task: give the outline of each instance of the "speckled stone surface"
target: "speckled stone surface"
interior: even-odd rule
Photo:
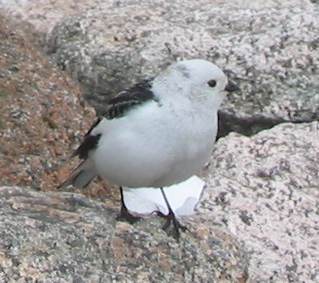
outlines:
[[[38,0],[37,1],[31,0],[0,0],[0,8],[5,12],[11,17],[27,23],[33,26],[36,33],[39,34],[44,34],[44,35],[52,29],[56,23],[64,19],[65,17],[75,15],[80,13],[91,9],[99,4],[99,2],[106,2],[103,0]]]
[[[180,0],[168,1],[114,1],[88,0],[74,1],[46,0],[34,1],[0,0],[0,8],[7,11],[10,16],[24,21],[33,26],[36,32],[48,38],[47,49],[53,56],[61,68],[69,70],[72,74],[85,88],[86,96],[98,111],[103,111],[103,103],[110,96],[146,76],[153,75],[177,59],[200,57],[213,61],[226,70],[233,79],[241,86],[242,92],[230,96],[223,106],[221,113],[221,125],[219,135],[224,135],[230,131],[237,131],[247,134],[251,134],[284,121],[310,121],[318,119],[319,93],[318,76],[319,8],[317,2],[308,0],[278,1],[274,0],[256,1],[237,0],[232,1],[218,0],[184,1]]]
[[[146,282],[161,280],[165,282],[226,282],[317,282],[319,274],[318,260],[319,192],[318,154],[319,150],[319,122],[302,124],[283,124],[249,138],[236,134],[231,134],[219,140],[212,155],[211,163],[206,172],[207,187],[196,215],[181,219],[190,231],[183,233],[179,244],[172,238],[168,238],[161,228],[163,221],[157,217],[145,219],[134,225],[114,221],[118,210],[108,205],[72,193],[36,193],[25,188],[9,187],[0,187],[0,273],[3,278],[29,278],[49,281],[59,277],[63,283],[73,279],[96,282],[103,280]]]
[[[134,226],[116,221],[116,217],[119,212],[119,205],[117,201],[117,191],[112,192],[101,182],[92,184],[84,193],[96,201],[75,194],[59,192],[53,193],[37,192],[33,190],[54,191],[60,182],[69,174],[71,166],[64,168],[63,164],[69,157],[73,147],[87,130],[94,118],[94,110],[85,105],[79,88],[67,75],[56,68],[49,61],[33,44],[29,33],[22,26],[11,22],[1,15],[0,20],[0,165],[0,282],[159,282],[208,282],[220,280],[231,282],[244,282],[248,276],[247,272],[248,260],[243,247],[225,230],[210,225],[210,220],[198,218],[199,225],[188,224],[190,230],[183,235],[179,244],[162,230],[163,220],[157,217],[144,220]],[[103,204],[95,199],[104,199]]]
[[[71,153],[95,119],[95,111],[85,103],[81,93],[79,85],[70,78],[67,73],[60,71],[54,64],[50,63],[47,57],[33,45],[33,38],[23,25],[10,22],[0,13],[0,159],[0,185],[10,185],[29,186],[39,190],[56,190],[57,186],[67,177],[74,163],[66,164],[65,161],[69,159]],[[92,186],[86,193],[96,196],[109,194],[102,184],[98,186]]]
[[[228,228],[238,240],[243,242],[250,256],[249,275],[251,282],[319,282],[319,167],[319,122],[302,124],[283,124],[262,132],[250,138],[233,133],[219,140],[212,156],[207,178],[208,186],[203,197],[200,212],[214,219],[215,223]]]
[[[98,110],[103,110],[103,102],[110,96],[146,76],[152,76],[176,59],[200,57],[213,61],[226,71],[241,87],[242,93],[235,93],[225,102],[221,112],[222,125],[221,136],[232,129],[249,135],[283,121],[311,121],[319,118],[319,84],[318,80],[319,72],[319,12],[316,5],[306,0],[282,1],[180,1],[106,1],[76,17],[67,17],[53,29],[48,38],[48,50],[61,68],[66,69],[85,87],[86,96]]]
[[[71,193],[41,193],[17,187],[0,187],[0,282],[144,282],[245,282],[248,275],[246,271],[248,262],[243,249],[227,231],[216,226],[209,225],[210,220],[200,221],[200,217],[192,223],[188,224],[190,231],[183,233],[179,243],[167,235],[161,228],[162,222],[158,217],[151,219],[146,219],[133,226],[126,223],[115,221],[117,212],[102,204]]]
[[[70,193],[45,193],[32,190],[55,190],[57,185],[69,172],[70,167],[59,172],[59,166],[68,156],[94,118],[92,109],[84,105],[79,87],[64,73],[55,68],[43,54],[33,46],[33,37],[22,31],[25,26],[9,23],[1,13],[0,20],[0,246],[0,282],[58,282],[117,282],[319,282],[319,276],[319,178],[318,174],[319,154],[319,122],[296,124],[286,123],[260,133],[250,138],[232,133],[217,142],[206,176],[208,186],[204,193],[198,213],[193,217],[182,219],[190,231],[183,234],[179,244],[161,230],[162,220],[158,218],[145,219],[134,226],[115,221],[119,206],[114,195],[107,190],[102,183],[91,185],[85,193],[95,198],[103,195],[103,203]],[[222,110],[222,117],[234,122],[232,128],[250,132],[260,129],[260,120],[268,126],[283,120],[318,120],[318,46],[317,3],[313,5],[308,1],[239,1],[216,1],[214,8],[207,9],[208,1],[191,2],[175,1],[168,6],[155,1],[152,9],[139,9],[142,2],[134,1],[100,2],[100,6],[89,10],[79,18],[66,19],[51,34],[50,51],[64,69],[68,70],[84,85],[87,96],[90,89],[94,96],[94,103],[103,103],[106,95],[128,85],[145,74],[151,74],[178,57],[203,55],[234,71],[230,75],[240,82],[243,89],[241,96],[231,97]],[[34,20],[41,22],[40,12],[36,12]],[[49,17],[43,17],[43,23],[50,25]],[[256,129],[247,129],[251,121]],[[182,14],[193,8],[195,13]],[[134,28],[143,21],[141,29]],[[33,1],[14,1],[27,4]],[[60,2],[51,0],[52,6]]]

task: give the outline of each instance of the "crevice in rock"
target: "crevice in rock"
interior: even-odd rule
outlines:
[[[218,139],[227,135],[231,132],[236,132],[246,136],[250,136],[254,135],[263,130],[269,129],[279,124],[284,123],[292,123],[296,124],[305,123],[311,123],[317,119],[297,119],[287,120],[280,118],[268,118],[263,116],[243,117],[244,118],[236,117],[235,115],[221,111],[219,111],[218,130],[217,139]]]
[[[280,118],[276,119],[259,116],[240,118],[226,112],[220,111],[219,114],[218,130],[217,139],[225,136],[231,132],[236,132],[242,134],[246,136],[251,136],[263,130],[272,128],[272,127],[281,123],[288,122],[292,122]]]

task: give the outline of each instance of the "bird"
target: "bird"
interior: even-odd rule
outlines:
[[[237,91],[238,87],[228,79],[224,72],[214,64],[204,59],[190,59],[176,62],[170,65],[156,76],[141,81],[129,88],[125,89],[109,100],[103,112],[84,136],[83,141],[73,153],[72,157],[78,156],[81,161],[78,167],[72,172],[70,176],[60,187],[64,188],[70,185],[81,188],[85,187],[97,176],[107,180],[120,187],[121,199],[121,208],[118,219],[133,223],[139,219],[130,213],[125,205],[123,195],[123,187],[135,188],[146,187],[159,188],[169,211],[168,215],[160,215],[167,218],[163,228],[168,234],[170,226],[174,238],[179,239],[181,230],[187,230],[176,217],[162,188],[182,182],[200,171],[207,162],[216,138],[218,123],[218,110],[227,92]]]

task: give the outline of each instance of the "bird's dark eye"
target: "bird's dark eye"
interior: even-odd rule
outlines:
[[[208,84],[210,87],[215,87],[217,83],[216,80],[210,80],[209,79]]]

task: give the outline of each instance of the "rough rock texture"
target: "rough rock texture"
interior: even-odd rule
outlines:
[[[103,184],[91,185],[87,194],[95,196],[108,196],[111,200],[102,204],[77,195],[68,193],[38,193],[30,189],[53,190],[69,170],[58,171],[61,161],[66,159],[71,151],[70,145],[76,144],[92,119],[93,110],[82,105],[79,88],[64,74],[54,68],[41,53],[28,40],[29,34],[18,25],[9,23],[4,17],[0,17],[0,118],[1,123],[0,172],[1,186],[17,184],[30,187],[0,187],[0,282],[139,282],[152,282],[162,280],[169,282],[215,281],[220,280],[243,282],[248,276],[246,272],[248,262],[243,247],[227,232],[211,225],[211,221],[204,216],[198,216],[197,220],[201,225],[189,225],[190,231],[182,237],[180,245],[161,230],[161,219],[146,220],[135,226],[114,221],[119,208],[114,196],[103,188]],[[95,187],[104,190],[101,194]]]
[[[79,195],[68,193],[39,193],[16,187],[0,187],[0,282],[144,282],[245,282],[248,276],[246,272],[248,262],[241,248],[231,235],[215,226],[205,217],[204,222],[199,215],[193,222],[188,225],[190,231],[183,234],[179,243],[162,231],[159,218],[144,220],[133,226],[126,223],[115,221],[116,212],[100,203],[91,201]]]
[[[0,14],[0,145],[0,181],[2,185],[22,185],[44,190],[53,190],[66,177],[72,164],[68,168],[63,166],[63,161],[67,160],[72,150],[71,146],[76,146],[84,133],[95,119],[94,110],[90,107],[85,106],[79,87],[69,78],[67,74],[63,73],[47,60],[45,56],[30,43],[28,32],[23,32],[23,28],[16,23],[10,23]],[[103,194],[105,190],[102,185],[97,188],[90,190],[95,191],[94,195]]]
[[[0,274],[5,282],[14,282],[20,278],[53,282],[58,277],[64,283],[73,279],[82,282],[108,282],[112,279],[116,282],[154,282],[158,281],[171,282],[319,282],[319,237],[319,175],[318,171],[319,151],[319,122],[300,124],[283,124],[249,138],[234,133],[218,141],[207,172],[207,187],[197,214],[183,219],[190,231],[183,233],[180,243],[169,237],[160,229],[162,220],[157,217],[144,220],[134,225],[114,221],[117,209],[72,193],[39,193],[16,187],[0,187]]]
[[[215,223],[228,228],[238,240],[243,242],[250,255],[249,278],[252,282],[319,282],[319,172],[318,168],[319,160],[319,122],[294,125],[290,124],[282,124],[270,130],[263,131],[251,138],[246,137],[233,133],[219,140],[211,160],[211,164],[208,170],[208,188],[204,194],[200,212],[211,216]]]
[[[28,23],[33,26],[35,30],[38,34],[42,33],[45,34],[49,32],[54,26],[58,22],[64,18],[68,16],[77,14],[88,10],[98,5],[98,1],[86,0],[36,0],[38,1],[30,0],[0,0],[0,8],[12,17]]]
[[[240,86],[243,92],[232,95],[224,105],[221,114],[223,128],[222,135],[230,130],[235,130],[249,135],[283,121],[311,121],[319,118],[319,51],[319,9],[308,0],[281,1],[218,1],[214,2],[206,0],[196,1],[131,1],[107,1],[84,13],[77,17],[67,18],[55,27],[49,36],[48,49],[61,68],[69,70],[73,76],[84,85],[87,97],[98,110],[103,109],[103,102],[113,94],[146,76],[153,75],[178,58],[191,58],[196,57],[207,58],[226,70]]]
[[[218,141],[206,174],[208,185],[197,215],[183,220],[191,230],[183,234],[179,244],[161,230],[162,221],[158,218],[146,219],[133,226],[115,221],[118,205],[103,184],[89,186],[89,195],[101,195],[110,197],[110,202],[100,203],[75,194],[35,192],[25,186],[43,190],[53,190],[68,172],[68,168],[58,171],[59,166],[67,157],[93,119],[93,110],[84,106],[78,87],[63,73],[54,68],[43,55],[30,43],[29,34],[22,32],[22,26],[10,23],[0,14],[0,198],[0,282],[71,282],[157,282],[319,282],[319,172],[319,123],[283,124],[249,138],[234,133]],[[50,50],[61,67],[68,70],[85,86],[86,94],[93,93],[96,105],[115,92],[147,74],[152,74],[179,57],[206,57],[234,72],[229,75],[239,81],[243,90],[241,97],[232,96],[222,110],[224,122],[233,122],[231,128],[250,133],[283,120],[300,121],[318,119],[318,5],[306,1],[216,1],[215,6],[209,1],[148,2],[132,1],[104,1],[80,17],[69,19],[57,26],[51,35]],[[15,1],[20,5],[31,5],[32,1]],[[13,1],[0,1],[0,6]],[[251,121],[254,129],[246,129]],[[24,187],[10,187],[3,185],[19,185]],[[61,2],[49,1],[53,5]]]

